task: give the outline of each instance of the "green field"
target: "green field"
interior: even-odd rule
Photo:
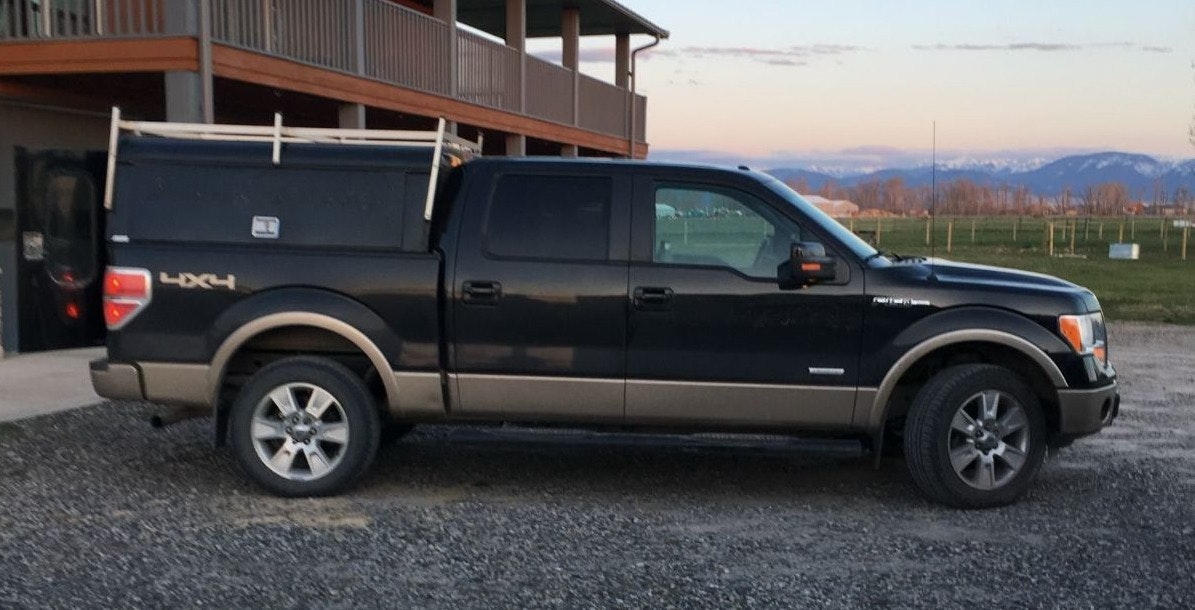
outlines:
[[[1072,218],[960,217],[938,219],[935,224],[936,254],[940,258],[1010,267],[1054,275],[1087,287],[1097,294],[1109,319],[1164,322],[1195,325],[1195,229],[1189,237],[1188,260],[1181,260],[1182,230],[1170,226],[1174,219]],[[855,219],[852,226],[857,232],[878,231],[879,248],[903,254],[928,255],[925,219],[887,218],[883,219]],[[1108,260],[1109,244],[1119,241],[1122,225],[1124,241],[1140,244],[1140,261]],[[1052,221],[1055,233],[1054,256],[1048,256],[1048,225]],[[953,247],[947,252],[947,238],[951,222],[953,226]],[[1163,222],[1168,225],[1165,242],[1160,232]],[[849,227],[851,220],[842,220]]]

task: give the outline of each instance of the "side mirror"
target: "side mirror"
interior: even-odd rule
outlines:
[[[824,246],[820,243],[808,242],[795,242],[791,247],[789,260],[779,265],[777,269],[779,287],[784,290],[793,290],[805,287],[812,284],[836,280],[837,259],[826,255]]]

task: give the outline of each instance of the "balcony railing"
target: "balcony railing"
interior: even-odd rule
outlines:
[[[644,141],[646,98],[639,96],[632,102],[624,89],[522,53],[504,44],[464,30],[457,30],[455,71],[452,64],[451,28],[444,22],[386,0],[202,0],[210,4],[211,38],[214,42],[476,104],[622,138],[628,135],[630,103],[636,104],[636,140]],[[199,36],[199,13],[180,0],[0,0],[0,42],[73,38],[141,38],[174,35]]]

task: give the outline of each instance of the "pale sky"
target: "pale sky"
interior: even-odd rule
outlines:
[[[1114,150],[1173,157],[1195,157],[1187,133],[1195,108],[1195,0],[806,0],[624,0],[625,5],[673,33],[639,68],[639,90],[649,96],[648,135],[654,151],[710,151],[763,159],[801,153],[923,151],[930,149],[933,121],[937,122],[938,149],[996,155],[1000,152]],[[612,39],[596,38],[583,41],[583,71],[611,81],[614,67],[609,61]],[[538,41],[531,50],[553,46],[551,41]],[[634,47],[651,39],[635,37]]]

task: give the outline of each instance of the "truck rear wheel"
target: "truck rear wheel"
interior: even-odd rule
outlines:
[[[280,360],[263,368],[242,388],[233,404],[230,421],[231,444],[239,463],[254,481],[275,494],[290,497],[333,495],[346,489],[368,468],[378,448],[380,424],[374,400],[362,380],[341,364],[324,358],[303,356]]]
[[[933,377],[919,392],[907,418],[905,430],[905,456],[914,482],[930,499],[959,508],[984,508],[1011,504],[1027,492],[1043,462],[1046,450],[1046,424],[1039,401],[1026,382],[1014,373],[1002,367],[984,364],[968,364],[945,369]]]

